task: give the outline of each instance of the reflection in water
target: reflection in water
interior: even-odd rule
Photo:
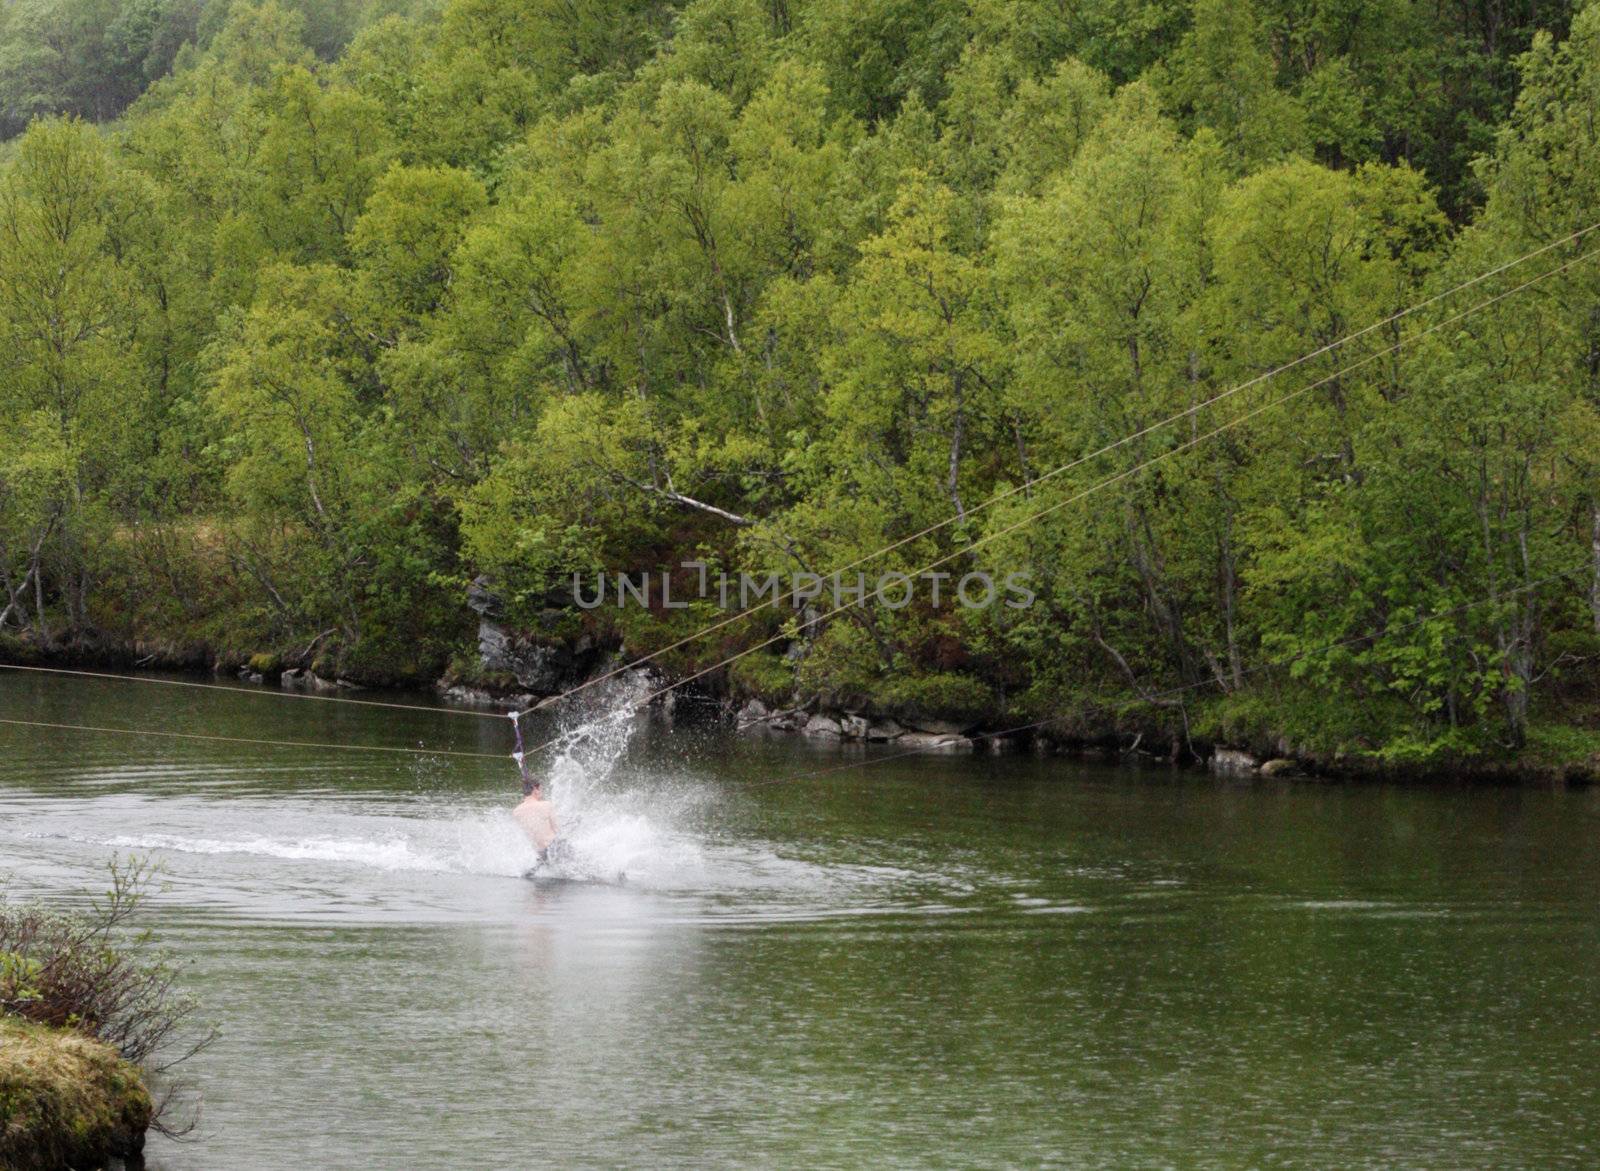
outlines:
[[[10,891],[69,901],[97,888],[112,853],[147,852],[168,867],[152,926],[191,963],[186,976],[225,1031],[195,1071],[207,1098],[197,1141],[154,1144],[157,1168],[649,1166],[1150,1166],[1590,1166],[1600,1125],[1600,808],[1593,794],[1214,783],[1196,775],[1130,772],[1021,758],[924,758],[777,787],[762,783],[838,759],[811,742],[697,736],[603,718],[549,768],[554,801],[578,851],[570,879],[626,873],[626,884],[526,882],[533,851],[509,817],[517,782],[511,762],[398,758],[102,739],[79,743],[7,729],[0,741],[0,867]],[[510,751],[506,723],[277,702],[258,695],[129,694],[117,684],[0,677],[0,706],[17,718],[94,722],[263,737]]]

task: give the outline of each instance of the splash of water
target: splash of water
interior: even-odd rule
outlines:
[[[558,812],[579,813],[587,799],[607,783],[626,752],[636,726],[641,703],[651,690],[653,682],[646,672],[636,671],[619,676],[587,694],[575,709],[564,718],[544,784]]]
[[[676,824],[697,796],[681,787],[656,785],[650,793],[616,783],[616,773],[638,726],[642,703],[657,683],[644,671],[625,673],[588,694],[583,705],[565,719],[544,784],[555,811],[563,846],[545,870],[555,876],[599,879],[664,877],[697,866],[702,857],[697,841]]]

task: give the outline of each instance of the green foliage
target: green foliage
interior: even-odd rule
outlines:
[[[741,659],[730,668],[730,680],[735,694],[757,698],[770,706],[780,706],[788,702],[793,696],[795,685],[795,674],[792,662],[779,655],[756,653]]]
[[[980,681],[966,675],[945,672],[922,675],[901,676],[884,681],[881,693],[889,711],[912,717],[923,716],[975,723],[994,719],[998,711],[995,693]]]
[[[1600,5],[1449,9],[1418,3],[1180,0],[933,4],[887,0],[343,3],[25,0],[0,16],[0,108],[18,133],[0,174],[0,630],[41,642],[98,629],[291,652],[376,682],[427,676],[471,644],[464,583],[488,574],[520,623],[561,606],[573,573],[658,571],[692,559],[735,572],[912,571],[944,557],[951,572],[1024,573],[1037,601],[1028,610],[867,607],[799,635],[790,606],[672,654],[687,672],[788,628],[797,656],[747,659],[731,683],[763,697],[825,695],[995,718],[1003,709],[1182,726],[1191,692],[1220,694],[1212,727],[1411,759],[1516,747],[1574,678],[1600,614],[1590,558],[1600,523],[1600,394],[1594,265],[1510,293],[1572,246],[1394,321],[1394,314],[1586,225],[1600,202]],[[722,614],[708,605],[571,620],[633,649],[662,647]],[[134,101],[110,132],[44,112],[110,119]],[[1480,315],[1452,320],[1472,299],[1503,295]]]
[[[109,889],[82,913],[67,913],[0,899],[0,1157],[8,1168],[100,1165],[108,1155],[136,1156],[142,1148],[144,1131],[153,1123],[175,1133],[173,1120],[159,1117],[177,1101],[177,1086],[153,1104],[141,1071],[164,1073],[203,1050],[215,1039],[215,1030],[196,1024],[197,1004],[177,988],[178,969],[170,957],[154,949],[148,934],[132,930],[132,922],[159,871],[147,862],[112,860]]]
[[[1213,129],[1238,165],[1247,170],[1276,160],[1298,149],[1304,137],[1303,112],[1292,96],[1275,85],[1274,65],[1264,46],[1263,31],[1251,0],[1196,0],[1191,29],[1171,58],[1165,71],[1174,104],[1187,112],[1192,124]]]
[[[33,117],[67,114],[102,122],[120,115],[152,83],[168,75],[195,46],[227,40],[224,31],[236,10],[252,6],[235,0],[16,0],[0,11],[0,136],[16,135]],[[262,7],[291,18],[297,37],[324,59],[335,57],[360,25],[390,5],[364,0],[270,0]]]
[[[373,300],[418,317],[438,307],[452,277],[452,259],[472,219],[486,206],[486,197],[481,183],[466,173],[445,168],[414,168],[393,167],[378,181],[350,235],[350,244],[371,284]]]
[[[145,1062],[181,1038],[182,1031],[195,1010],[193,1002],[175,991],[175,970],[165,957],[152,951],[147,935],[129,935],[125,929],[137,913],[157,871],[149,864],[136,860],[110,864],[111,886],[86,914],[68,914],[10,902],[0,902],[0,1013],[53,1027],[72,1028],[113,1046],[128,1061]]]
[[[1578,763],[1586,768],[1588,776],[1592,778],[1600,767],[1600,730],[1561,724],[1536,723],[1530,728],[1527,749],[1532,759],[1560,768]]]

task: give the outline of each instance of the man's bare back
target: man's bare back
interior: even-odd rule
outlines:
[[[557,837],[557,827],[551,802],[544,799],[541,790],[537,789],[529,795],[512,811],[512,815],[542,855]]]

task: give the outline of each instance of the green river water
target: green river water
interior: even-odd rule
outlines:
[[[152,1137],[149,1165],[167,1171],[581,1167],[1122,1167],[1495,1168],[1600,1166],[1600,793],[1216,780],[1197,773],[1008,756],[928,756],[775,784],[789,774],[887,755],[790,738],[679,730],[616,719],[553,769],[555,797],[573,846],[573,876],[625,874],[624,885],[528,882],[529,849],[506,814],[516,789],[510,761],[259,747],[0,726],[0,873],[8,894],[74,904],[99,888],[113,854],[152,856],[167,872],[147,918],[223,1032],[188,1071],[205,1099],[197,1132],[183,1143]],[[245,737],[508,752],[506,721],[289,701],[249,690],[205,691],[0,673],[0,717]]]

